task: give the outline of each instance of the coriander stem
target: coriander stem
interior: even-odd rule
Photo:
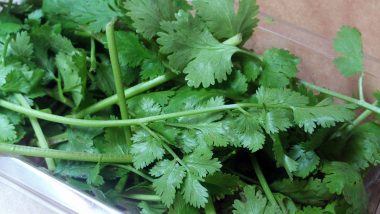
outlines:
[[[60,95],[60,94],[54,91],[50,90],[45,90],[45,93],[52,98],[71,108],[74,108],[75,107],[73,102],[65,97]]]
[[[119,108],[121,113],[121,117],[123,120],[127,120],[129,118],[128,113],[126,101],[122,79],[120,66],[118,56],[119,58],[118,53],[116,45],[114,27],[114,22],[112,21],[106,25],[106,32],[107,42],[112,69],[114,77],[115,86],[117,95]],[[126,140],[126,141],[129,147],[132,143],[131,140],[131,131],[130,127],[124,127],[124,132]]]
[[[208,201],[208,203],[206,205],[205,210],[204,208],[205,214],[216,214],[216,212],[211,196],[209,196]]]
[[[134,173],[147,180],[151,182],[155,181],[154,180],[153,178],[141,172],[133,167],[129,165],[119,165],[119,164],[114,166],[125,169]]]
[[[237,34],[234,36],[224,41],[223,44],[228,45],[236,46],[240,44],[242,41],[242,36],[240,32],[239,34]]]
[[[138,194],[129,194],[125,195],[122,195],[125,197],[129,199],[132,199],[142,201],[151,201],[156,202],[161,201],[161,197],[160,197],[156,195],[152,195]]]
[[[352,130],[352,129],[356,127],[360,124],[366,119],[373,113],[372,111],[367,109],[358,116],[346,129],[346,131]],[[376,106],[378,102],[376,100],[372,105]]]
[[[97,63],[96,60],[96,46],[94,38],[91,38],[90,41],[91,41],[91,45],[90,60],[90,72],[92,72],[96,70]]]
[[[263,108],[263,106],[259,104],[251,103],[231,104],[194,110],[190,110],[159,115],[141,118],[124,120],[93,120],[79,119],[60,116],[26,108],[7,101],[0,98],[0,107],[29,116],[31,116],[48,121],[62,124],[85,127],[91,128],[102,127],[117,127],[133,125],[139,125],[143,123],[146,123],[163,120],[180,117],[196,115],[206,113],[210,113],[237,109],[240,107],[244,108],[247,107]],[[276,105],[272,108],[288,108],[290,107]],[[270,108],[271,106],[266,105],[267,108]]]
[[[48,138],[48,142],[51,144],[58,144],[64,142],[68,140],[68,136],[67,132],[64,132],[62,133]]]
[[[41,127],[38,121],[35,117],[29,116],[29,119],[36,136],[37,140],[37,144],[40,148],[47,149],[49,148],[49,146],[47,141],[45,137]],[[26,108],[30,108],[30,107],[27,101],[25,100],[24,96],[20,94],[16,94],[15,96],[17,100],[20,104]],[[55,170],[56,166],[54,160],[50,158],[45,158],[46,164],[47,164],[47,168],[51,171]]]
[[[360,76],[358,83],[359,89],[359,98],[361,101],[365,101],[364,94],[363,83],[364,77],[364,73],[361,73]]]
[[[327,94],[329,95],[348,102],[355,104],[371,111],[377,114],[380,114],[380,108],[369,103],[365,101],[356,99],[330,90],[325,88],[320,87],[313,84],[309,83],[305,81],[301,81],[300,80],[301,84],[305,85],[305,86],[318,91],[322,93]]]
[[[3,47],[2,60],[3,60],[2,63],[4,67],[6,64],[6,56],[8,51],[8,47],[11,40],[11,37],[8,35],[4,43]]]
[[[172,79],[175,75],[172,73],[167,73],[167,74],[156,77],[156,78],[146,82],[144,82],[124,90],[124,94],[126,98],[130,98],[136,95],[146,91],[164,83]],[[73,115],[73,117],[78,118],[82,118],[87,115],[89,115],[116,104],[118,100],[117,95],[113,95],[90,106]]]
[[[46,149],[35,147],[26,146],[9,144],[4,143],[0,143],[0,153],[8,154],[13,155],[19,155],[35,157],[52,158],[66,160],[79,161],[101,163],[132,163],[132,158],[128,155],[121,155],[99,154],[95,154],[80,152],[65,151],[52,149]]]
[[[255,156],[252,156],[252,157],[251,161],[255,172],[261,186],[265,194],[269,201],[272,205],[275,205],[281,208],[278,204],[267,182],[265,178],[259,165]],[[281,209],[283,213],[287,213],[285,211]]]

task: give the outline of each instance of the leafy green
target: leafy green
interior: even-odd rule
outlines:
[[[17,134],[15,130],[15,126],[12,124],[6,115],[0,114],[0,130],[2,130],[2,133],[0,137],[0,141],[11,141],[17,138]]]
[[[210,32],[203,27],[199,19],[193,17],[183,11],[176,14],[176,21],[165,21],[161,24],[163,32],[158,33],[159,37],[158,42],[161,46],[160,51],[165,54],[170,54],[168,57],[170,65],[186,74],[185,78],[189,86],[199,87],[201,85],[206,88],[215,84],[215,79],[218,83],[226,80],[228,75],[232,72],[231,56],[240,49],[230,45],[223,44],[216,40]]]
[[[197,13],[205,22],[207,26],[216,38],[221,39],[227,39],[239,33],[242,34],[244,39],[248,39],[251,35],[253,31],[253,28],[257,27],[258,20],[256,17],[258,13],[258,7],[255,0],[239,0],[239,7],[237,13],[235,11],[235,0],[222,0],[218,1],[206,0],[195,0],[192,2]]]
[[[341,57],[335,58],[334,62],[336,66],[343,75],[348,77],[358,73],[364,73],[363,51],[363,47],[362,43],[361,34],[356,28],[346,26],[342,26],[336,37],[334,40],[334,47],[335,51],[339,53]]]
[[[31,43],[30,42],[30,38],[27,32],[23,31],[19,33],[17,33],[16,37],[10,44],[10,46],[14,55],[23,59],[27,59],[32,56],[33,52],[33,47]]]

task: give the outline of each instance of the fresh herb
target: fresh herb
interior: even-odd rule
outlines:
[[[145,213],[366,213],[367,201],[363,180],[367,169],[380,163],[380,127],[377,116],[372,122],[364,122],[373,113],[379,115],[379,92],[374,94],[377,102],[370,104],[364,98],[364,65],[361,35],[357,29],[345,25],[338,33],[333,45],[339,56],[334,62],[344,76],[359,75],[359,98],[351,97],[296,79],[300,59],[285,49],[271,48],[260,54],[244,48],[245,41],[250,38],[257,24],[258,5],[253,0],[240,0],[237,6],[234,0],[195,0],[190,4],[184,0],[82,0],[78,1],[47,0],[43,1],[26,1],[21,4],[4,4],[0,17],[0,50],[1,54],[0,77],[0,152],[10,154],[45,158],[47,168],[77,187],[119,208],[133,204]],[[365,111],[357,117],[354,112],[357,108]],[[343,100],[343,104],[336,104],[333,98]]]

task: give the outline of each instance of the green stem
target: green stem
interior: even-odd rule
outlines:
[[[8,51],[8,47],[11,40],[11,37],[8,35],[4,43],[3,48],[2,59],[3,59],[2,63],[4,67],[6,64],[6,56]]]
[[[126,98],[127,99],[132,97],[136,95],[151,89],[168,81],[172,79],[175,75],[172,73],[167,73],[149,81],[141,83],[125,90],[124,89],[124,94]],[[117,103],[118,99],[117,95],[113,95],[90,106],[73,115],[73,117],[78,118],[82,118],[86,116],[94,113],[111,106]]]
[[[12,103],[5,100],[0,99],[0,106],[9,110],[48,121],[62,124],[92,128],[103,127],[117,127],[135,125],[174,118],[181,117],[196,115],[206,113],[210,113],[223,111],[237,109],[240,107],[250,107],[263,108],[263,106],[259,104],[252,103],[232,104],[206,108],[200,109],[177,112],[159,115],[141,118],[136,119],[120,120],[89,120],[72,118],[60,116],[26,108]],[[280,106],[272,106],[275,108],[287,108]],[[269,106],[265,106],[268,108]]]
[[[142,201],[152,201],[156,202],[161,201],[161,198],[159,196],[155,195],[136,194],[130,194],[126,195],[122,195],[125,197],[131,199]]]
[[[121,113],[121,117],[123,120],[127,120],[129,118],[128,113],[126,101],[122,79],[120,66],[118,57],[118,53],[116,45],[114,27],[114,22],[112,21],[106,25],[106,34],[109,53],[112,69],[114,77],[115,85],[118,101],[119,108]],[[132,143],[131,140],[131,131],[130,127],[124,127],[124,132],[126,140],[126,141],[129,147]]]
[[[327,94],[329,95],[348,102],[355,104],[371,111],[377,114],[380,114],[380,108],[362,100],[360,100],[344,95],[330,90],[325,88],[320,87],[310,83],[303,81],[299,81],[305,86],[318,91],[322,93]]]
[[[147,180],[151,182],[155,181],[154,180],[153,178],[141,172],[133,167],[129,165],[114,165],[120,168],[122,168],[132,172]]]
[[[361,73],[358,83],[359,89],[359,98],[361,101],[365,101],[364,94],[363,83],[364,77],[364,73]]]
[[[47,149],[49,148],[48,142],[47,141],[42,130],[40,125],[38,121],[35,117],[31,117],[30,115],[29,119],[36,136],[37,140],[37,144],[40,148]],[[21,94],[16,94],[15,96],[19,103],[26,108],[30,108],[29,104]],[[46,164],[47,164],[47,168],[51,171],[55,170],[56,166],[53,159],[49,158],[45,158]]]
[[[205,214],[216,214],[216,212],[211,196],[210,196],[208,200],[208,204],[207,202],[205,209]]]
[[[252,162],[253,167],[258,179],[263,190],[270,203],[277,206],[281,208],[283,213],[285,213],[287,212],[282,209],[278,204],[267,182],[257,161],[256,157],[253,156],[251,160]]]
[[[48,138],[48,142],[51,144],[58,144],[64,142],[68,140],[68,136],[67,132],[66,132],[59,134]]]
[[[91,53],[90,58],[90,72],[92,72],[96,70],[97,63],[96,60],[96,46],[95,41],[92,37],[91,40],[91,50],[90,55]]]
[[[239,32],[239,34],[237,34],[234,36],[224,41],[223,44],[228,45],[236,46],[240,44],[242,41],[242,36]]]
[[[54,91],[50,90],[45,90],[45,93],[52,98],[71,108],[74,108],[75,107],[73,102],[65,97],[60,95],[60,94]]]
[[[366,110],[360,114],[346,129],[346,132],[351,130],[359,125],[370,116],[373,112],[370,110]],[[372,105],[376,106],[378,102],[376,100]]]
[[[4,143],[0,143],[0,153],[8,154],[13,155],[19,155],[35,157],[52,158],[66,160],[79,161],[101,163],[132,163],[132,158],[128,155],[121,155],[99,154],[95,154],[80,152],[65,151],[52,149],[46,149],[34,147],[8,144]]]

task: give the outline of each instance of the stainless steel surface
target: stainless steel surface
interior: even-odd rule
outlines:
[[[101,214],[120,214],[120,212],[65,184],[49,175],[26,163],[16,158],[12,157],[0,156],[0,204],[2,210],[9,214],[14,213],[20,213],[24,210],[27,209],[25,213],[32,214],[36,213],[40,214],[49,213],[49,214],[60,213]],[[6,204],[7,210],[3,209]]]

